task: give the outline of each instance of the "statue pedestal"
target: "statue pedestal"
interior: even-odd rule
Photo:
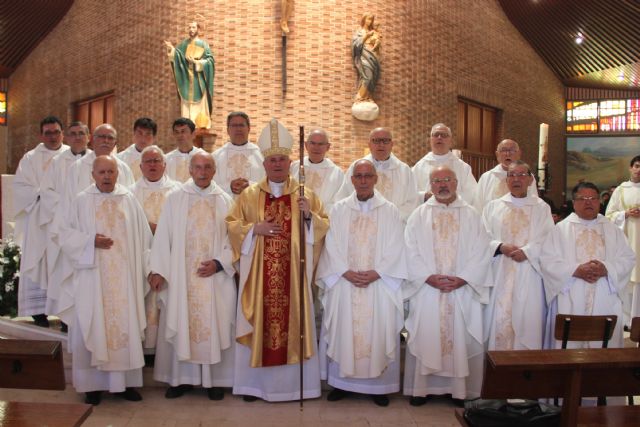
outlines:
[[[379,115],[379,108],[375,102],[371,101],[365,101],[361,102],[357,102],[352,105],[352,114],[356,119],[364,121],[372,121],[376,119]]]
[[[208,129],[204,128],[199,128],[195,130],[196,136],[193,144],[197,147],[202,148],[207,152],[211,153],[216,141],[217,134]]]

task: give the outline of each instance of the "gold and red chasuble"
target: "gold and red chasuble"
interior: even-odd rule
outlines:
[[[287,194],[277,198],[265,197],[264,219],[270,219],[282,227],[283,231],[278,235],[265,237],[263,260],[263,314],[264,318],[263,331],[262,366],[273,366],[287,364],[289,323],[290,301],[290,279],[291,259],[290,255],[291,247],[292,227],[291,196]]]

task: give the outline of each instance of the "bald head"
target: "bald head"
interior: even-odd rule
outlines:
[[[431,192],[439,203],[449,204],[456,200],[457,196],[457,179],[454,171],[446,166],[439,166],[432,170],[430,174],[430,180]]]
[[[352,172],[351,181],[354,187],[358,200],[365,201],[374,196],[374,188],[377,181],[377,173],[375,167],[371,161],[362,158],[355,163]]]
[[[193,182],[200,188],[205,189],[210,185],[216,170],[216,166],[215,161],[211,153],[201,151],[194,154],[190,157],[190,165],[189,169]]]
[[[437,155],[443,155],[448,154],[450,150],[453,142],[451,129],[443,123],[436,123],[432,128],[430,134],[430,147],[432,152]]]
[[[110,155],[97,156],[93,163],[92,176],[99,190],[104,193],[109,193],[113,192],[117,181],[118,173],[117,161]]]
[[[309,133],[305,145],[308,155],[308,157],[311,163],[319,163],[323,161],[327,152],[330,147],[329,139],[326,131],[320,128],[314,128]]]
[[[369,137],[369,149],[371,154],[375,160],[382,161],[389,159],[393,148],[393,138],[391,130],[389,128],[381,127],[371,130]]]
[[[162,149],[154,144],[143,149],[141,156],[140,169],[145,179],[150,182],[157,182],[163,177],[166,167],[165,157]]]
[[[117,140],[117,133],[115,129],[111,124],[106,123],[100,125],[95,128],[93,135],[93,148],[96,156],[109,155],[113,150],[116,144]]]
[[[496,149],[496,157],[505,172],[513,162],[520,160],[521,153],[519,147],[518,143],[514,140],[510,139],[503,139],[498,145]]]

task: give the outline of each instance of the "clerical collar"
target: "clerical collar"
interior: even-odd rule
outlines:
[[[148,180],[144,177],[143,176],[144,181],[150,189],[151,188],[156,188],[156,189],[163,186],[165,182],[166,179],[164,175],[160,178],[160,179],[154,182]]]
[[[443,162],[449,159],[449,156],[451,152],[450,151],[445,154],[442,155],[436,154],[432,152],[432,154],[437,162]]]
[[[241,144],[235,144],[231,142],[230,141],[230,146],[233,147],[240,149],[244,148],[249,142],[248,140]]]
[[[269,180],[268,182],[271,192],[272,195],[277,198],[282,196],[286,182],[286,181],[280,182],[282,183],[277,183]]]
[[[319,165],[323,163],[324,163],[325,159],[324,157],[320,162],[314,162],[308,157],[307,156],[308,163],[314,165]]]
[[[510,202],[516,206],[519,207],[521,207],[525,205],[527,201],[527,196],[520,198],[514,197],[510,192],[509,194]]]
[[[373,162],[376,169],[377,170],[379,169],[384,170],[389,168],[390,164],[391,156],[390,157],[384,160],[377,160],[373,157]]]
[[[204,189],[195,184],[195,181],[193,184],[193,187],[198,194],[201,195],[205,196],[209,194],[212,184],[211,182],[205,189],[204,187]]]
[[[71,151],[72,155],[75,157],[83,157],[86,153],[86,148],[85,150],[78,153],[73,153],[73,151]]]
[[[367,201],[362,201],[358,200],[356,195],[356,199],[358,203],[359,208],[362,213],[367,213],[372,209],[372,205],[374,198],[372,197],[366,200]]]
[[[591,220],[581,219],[576,213],[576,216],[579,222],[580,223],[585,226],[592,226],[596,224],[598,220],[598,217],[595,218]]]

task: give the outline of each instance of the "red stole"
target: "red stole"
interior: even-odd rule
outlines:
[[[265,236],[263,263],[263,310],[264,315],[263,328],[263,339],[262,366],[273,366],[287,364],[287,358],[290,304],[290,279],[291,219],[291,195],[284,195],[275,199],[271,196],[265,197],[265,220],[272,220],[283,228],[283,232],[275,236]]]

